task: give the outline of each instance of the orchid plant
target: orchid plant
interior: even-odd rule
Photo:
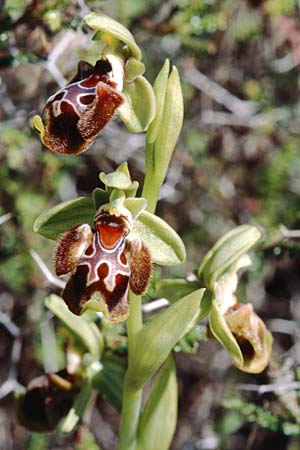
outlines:
[[[17,398],[17,413],[22,424],[32,430],[47,431],[59,426],[62,432],[71,433],[80,422],[93,390],[101,392],[106,400],[113,405],[121,417],[118,450],[169,450],[176,427],[177,413],[177,387],[176,372],[172,351],[177,343],[207,316],[208,337],[217,339],[227,350],[235,366],[242,371],[253,373],[262,372],[268,364],[272,338],[250,303],[239,302],[235,294],[238,281],[237,272],[252,263],[247,253],[262,235],[255,226],[245,225],[237,227],[218,240],[199,265],[194,282],[183,279],[162,279],[156,282],[154,295],[168,299],[169,307],[155,314],[144,324],[142,313],[142,296],[147,292],[154,265],[173,266],[183,263],[186,258],[185,248],[179,234],[155,213],[158,197],[182,126],[183,116],[183,100],[179,76],[176,68],[165,62],[152,87],[145,77],[141,51],[130,32],[122,25],[102,14],[90,13],[84,18],[86,25],[96,32],[93,39],[102,41],[102,53],[94,65],[84,61],[79,61],[77,74],[67,85],[49,98],[45,107],[45,118],[34,116],[34,126],[41,136],[43,144],[55,153],[76,154],[86,151],[106,124],[117,114],[131,133],[146,132],[145,176],[141,197],[137,197],[138,183],[132,180],[126,161],[112,173],[99,173],[103,188],[96,186],[91,197],[80,197],[60,204],[42,214],[34,223],[34,230],[45,237],[57,241],[54,262],[56,275],[68,277],[61,298],[53,294],[46,298],[46,307],[63,322],[67,330],[66,365],[61,371],[32,380],[25,393]],[[115,326],[127,320],[127,361],[107,353],[105,330],[110,321]],[[147,400],[143,401],[146,384],[149,394]]]

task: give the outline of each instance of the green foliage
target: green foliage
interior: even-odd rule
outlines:
[[[243,401],[237,398],[227,399],[222,402],[222,406],[227,409],[231,411],[236,411],[245,418],[245,420],[249,422],[254,423],[273,432],[281,431],[287,436],[300,436],[300,427],[299,423],[287,419],[279,415],[275,414],[269,410],[265,408],[258,406],[257,404]]]
[[[165,360],[174,346],[184,335],[188,330],[191,323],[198,314],[199,309],[204,292],[204,289],[200,289],[184,297],[173,304],[166,310],[155,317],[148,325],[144,326],[134,338],[132,351],[129,357],[129,366],[127,374],[127,380],[132,389],[136,390],[141,388],[147,381],[152,376]]]
[[[176,427],[177,415],[177,405],[178,389],[177,384],[175,363],[171,355],[170,355],[158,373],[153,384],[141,418],[138,436],[138,448],[141,450],[168,450],[170,446]]]

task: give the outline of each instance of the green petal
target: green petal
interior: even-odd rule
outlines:
[[[36,220],[33,227],[34,231],[50,239],[57,240],[61,234],[68,230],[75,225],[86,223],[92,225],[95,212],[94,205],[92,198],[84,197],[78,197],[78,198],[62,203],[48,210],[40,215]]]
[[[100,35],[107,44],[107,35],[122,42],[127,46],[129,51],[137,60],[141,60],[141,50],[137,45],[134,38],[127,28],[122,25],[109,17],[99,13],[90,13],[85,16],[84,20],[89,27],[100,33]]]
[[[118,109],[118,113],[121,119],[127,127],[129,131],[137,133],[145,131],[154,118],[156,105],[155,98],[151,84],[142,76],[138,76],[133,82],[124,84],[123,94],[125,101]]]
[[[145,71],[145,67],[143,63],[135,58],[131,57],[126,61],[125,68],[125,75],[126,81],[130,83],[131,82],[135,80],[138,76],[143,75]]]
[[[176,265],[184,262],[186,255],[184,244],[178,234],[163,220],[157,216],[146,211],[143,211],[134,222],[134,225],[132,235],[137,235],[142,239],[148,248],[151,254],[153,263],[169,266]]]
[[[209,323],[210,329],[215,338],[222,344],[237,365],[242,366],[244,362],[243,356],[241,352],[240,348],[235,338],[231,332],[223,316],[219,310],[216,300],[212,300],[211,311],[209,319]]]
[[[177,407],[178,389],[177,384],[175,362],[170,354],[156,377],[140,421],[137,449],[142,450],[168,450],[171,444],[172,439],[175,432],[177,419]]]
[[[132,343],[132,351],[129,358],[129,366],[127,374],[128,385],[134,390],[142,388],[149,378],[156,372],[166,359],[174,346],[184,335],[189,328],[190,324],[199,313],[199,309],[205,289],[200,289],[184,297],[159,314],[148,324],[141,329],[135,336]]]
[[[146,200],[143,198],[130,198],[132,197],[125,199],[124,206],[131,212],[133,219],[137,218],[146,208],[147,204]]]
[[[202,278],[209,289],[213,290],[215,282],[235,264],[241,257],[245,253],[260,239],[261,235],[260,231],[256,227],[249,225],[242,225],[235,228],[221,238],[216,243],[203,259],[198,271],[198,276]]]

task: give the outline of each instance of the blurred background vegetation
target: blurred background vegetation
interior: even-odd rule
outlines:
[[[100,185],[98,171],[110,172],[127,159],[133,178],[142,181],[144,168],[143,136],[128,133],[118,119],[108,125],[89,151],[81,156],[59,156],[43,148],[31,125],[33,114],[42,112],[44,101],[75,73],[78,59],[96,60],[100,45],[91,42],[90,33],[83,25],[82,16],[91,10],[108,14],[128,26],[143,50],[147,77],[152,83],[166,57],[178,67],[182,79],[185,102],[184,128],[161,195],[158,213],[180,233],[187,247],[188,257],[186,264],[173,270],[163,270],[163,276],[192,274],[207,250],[224,232],[241,223],[252,223],[264,228],[264,241],[253,255],[254,265],[239,288],[239,300],[252,302],[273,333],[274,347],[270,368],[258,376],[240,373],[232,367],[229,358],[216,342],[206,341],[201,327],[180,343],[176,357],[180,388],[179,423],[172,450],[265,450],[300,450],[300,229],[300,112],[299,89],[300,45],[299,2],[291,0],[109,0],[0,0],[0,265],[0,450],[89,449],[114,450],[119,418],[100,396],[77,434],[66,437],[53,433],[46,435],[30,434],[19,425],[13,415],[13,389],[45,371],[61,368],[63,358],[60,333],[55,333],[57,324],[43,306],[43,299],[51,289],[30,253],[33,249],[52,271],[53,244],[34,234],[32,228],[33,220],[46,208],[79,195],[90,195],[93,188]],[[127,351],[123,325],[106,330],[107,345],[121,354]],[[162,272],[157,272],[153,278],[158,280]]]

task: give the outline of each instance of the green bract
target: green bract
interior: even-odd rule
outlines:
[[[146,173],[143,191],[143,196],[147,198],[149,211],[154,212],[159,191],[164,179],[177,141],[181,130],[183,119],[183,100],[180,81],[177,70],[174,66],[168,78],[169,66],[168,60],[164,65],[155,82],[154,88],[157,104],[156,115],[147,133],[146,140]]]
[[[178,300],[182,297],[189,294],[200,287],[199,283],[198,281],[190,282],[184,279],[163,279],[158,281],[155,285],[155,296],[158,298],[162,297],[167,299],[171,302],[174,302]]]
[[[151,391],[144,410],[141,417],[138,436],[138,443],[137,448],[140,450],[168,450],[169,448],[175,431],[177,418],[177,405],[178,389],[177,384],[175,363],[171,355],[170,355],[160,370],[154,381]]]
[[[260,231],[256,227],[249,225],[242,225],[235,228],[221,238],[216,243],[204,258],[198,270],[198,275],[209,289],[213,290],[215,282],[225,273],[230,271],[231,267],[239,260],[241,256],[245,253],[260,239],[261,235]]]
[[[88,26],[98,32],[96,36],[97,39],[100,38],[109,46],[113,45],[114,40],[120,41],[126,46],[125,50],[132,56],[139,60],[141,59],[141,51],[137,45],[134,38],[127,28],[122,25],[109,17],[99,13],[90,13],[85,16],[84,20]]]
[[[149,378],[156,372],[166,359],[174,346],[184,335],[193,319],[198,315],[201,302],[205,289],[200,289],[184,297],[156,316],[149,324],[145,326],[138,332],[134,338],[131,352],[129,356],[129,368],[126,376],[128,385],[134,390],[142,388]]]

